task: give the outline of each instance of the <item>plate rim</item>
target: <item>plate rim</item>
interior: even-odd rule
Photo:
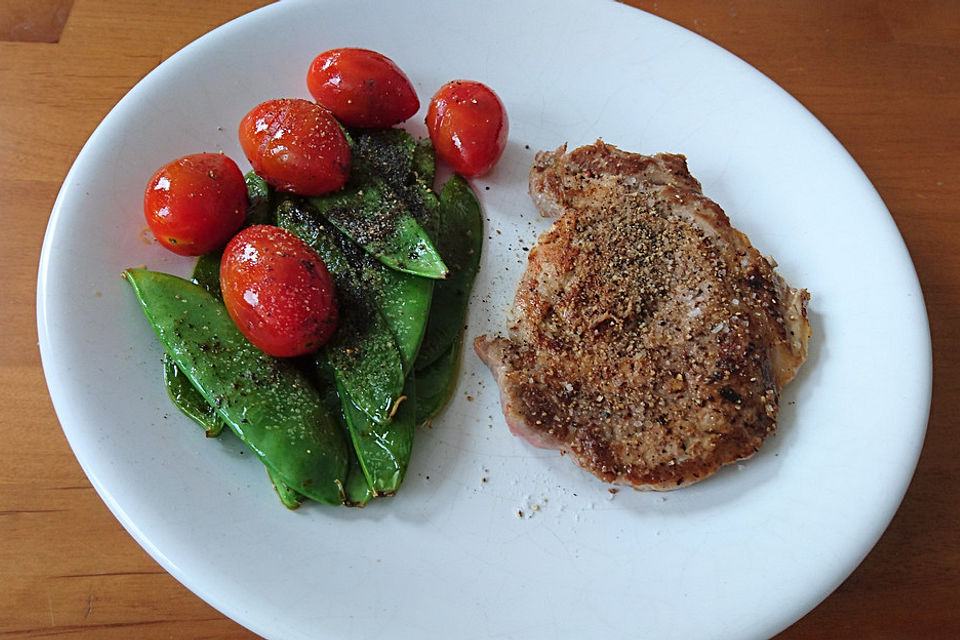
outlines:
[[[298,2],[286,2],[265,6],[233,19],[196,39],[172,55],[137,82],[110,110],[82,146],[66,175],[53,205],[41,248],[36,299],[37,327],[42,367],[50,396],[61,427],[79,464],[99,495],[111,512],[143,549],[170,574],[193,593],[238,623],[265,637],[270,637],[272,630],[261,628],[257,621],[244,613],[241,609],[205,589],[192,577],[186,574],[150,541],[88,466],[92,462],[78,455],[71,431],[67,426],[68,418],[61,418],[67,411],[63,388],[52,388],[48,371],[53,371],[55,355],[51,353],[49,329],[45,323],[49,298],[48,273],[52,257],[50,248],[74,174],[88,154],[88,147],[95,144],[105,123],[109,123],[130,94],[149,83],[155,72],[169,62],[190,55],[199,42],[204,42],[240,21],[251,20],[264,13],[287,11]],[[768,631],[775,633],[787,627],[820,604],[856,569],[875,546],[898,510],[908,490],[919,460],[928,424],[933,388],[932,346],[929,321],[918,275],[903,238],[896,226],[896,222],[869,178],[856,161],[828,129],[794,97],[759,70],[718,44],[688,29],[642,10],[608,0],[585,0],[581,2],[565,2],[569,6],[581,6],[590,2],[600,5],[614,5],[630,13],[639,11],[649,18],[658,21],[684,33],[684,37],[700,39],[740,63],[788,96],[847,154],[849,161],[878,200],[902,245],[918,299],[913,311],[919,321],[916,327],[922,334],[919,338],[926,348],[919,358],[925,375],[918,385],[920,396],[917,414],[925,416],[917,422],[922,425],[916,432],[914,451],[907,454],[913,463],[901,470],[904,477],[900,495],[889,503],[888,513],[877,514],[877,521],[880,525],[875,537],[859,558],[849,560],[849,567],[826,593],[810,597],[810,602],[799,606],[803,611],[786,623],[770,621]]]

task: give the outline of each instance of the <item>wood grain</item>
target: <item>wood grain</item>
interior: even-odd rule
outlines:
[[[0,564],[0,638],[138,639],[232,639],[257,637],[210,608],[161,569],[118,524],[92,488],[69,449],[47,395],[37,348],[35,293],[40,244],[58,188],[82,144],[111,107],[145,74],[183,45],[219,25],[264,3],[256,0],[219,0],[215,3],[118,0],[75,0],[58,43],[0,41],[0,213],[6,232],[0,236],[0,270],[5,311],[0,318]],[[698,32],[746,60],[794,95],[838,137],[870,177],[892,213],[915,262],[927,304],[934,346],[934,395],[927,438],[917,472],[901,508],[879,543],[841,587],[779,638],[959,638],[960,627],[960,440],[953,402],[960,402],[960,37],[960,10],[952,0],[819,2],[792,0],[692,0],[680,3],[631,0],[631,4]],[[1,4],[0,24],[9,24],[8,5]]]

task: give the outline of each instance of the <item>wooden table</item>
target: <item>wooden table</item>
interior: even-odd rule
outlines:
[[[108,110],[144,75],[178,49],[209,30],[264,3],[258,0],[146,3],[129,0],[4,0],[0,8],[0,219],[6,227],[0,238],[0,276],[5,304],[0,327],[0,638],[250,638],[255,636],[219,614],[169,576],[125,532],[97,496],[72,455],[49,401],[39,360],[35,319],[35,283],[42,237],[58,188],[81,146]],[[960,638],[960,440],[954,403],[960,403],[960,13],[955,1],[852,0],[848,2],[737,0],[691,0],[683,3],[631,0],[634,4],[702,34],[753,64],[805,104],[846,146],[878,188],[905,238],[923,285],[933,338],[935,376],[932,412],[925,447],[910,490],[886,534],[853,575],[815,610],[782,634],[781,638]]]

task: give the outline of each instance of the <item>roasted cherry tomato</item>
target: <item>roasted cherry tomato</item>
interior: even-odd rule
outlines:
[[[255,172],[280,191],[295,192],[302,195],[319,195],[337,190],[345,184],[350,171],[351,159],[350,147],[343,130],[329,111],[309,101],[301,99],[278,99],[262,103],[249,112],[242,120],[238,131],[241,147]]]
[[[482,83],[465,80],[455,80],[444,85],[433,97],[429,105],[426,120],[427,129],[438,156],[460,174],[467,177],[476,177],[487,173],[495,164],[505,148],[508,131],[508,118],[505,108],[496,93]]]
[[[394,62],[381,54],[371,50],[355,48],[342,48],[324,52],[315,58],[307,72],[307,88],[317,103],[328,109],[345,125],[362,128],[387,128],[408,119],[418,111],[420,104],[412,83]]]
[[[225,155],[214,153],[201,153],[182,157],[160,168],[148,182],[144,195],[144,212],[148,225],[159,242],[168,249],[180,255],[196,256],[221,248],[242,225],[247,211],[247,190],[242,173],[234,161]]]
[[[226,246],[220,264],[221,287],[224,303],[231,318],[251,343],[271,356],[290,357],[314,352],[328,341],[334,332],[339,317],[333,280],[322,259],[310,246],[293,234],[281,228],[267,225],[254,225],[238,233]]]

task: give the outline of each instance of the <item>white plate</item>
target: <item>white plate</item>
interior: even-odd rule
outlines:
[[[870,183],[836,140],[798,103],[750,66],[694,34],[629,7],[602,1],[283,2],[245,16],[207,35],[164,62],[124,97],[91,136],[67,177],[50,219],[39,272],[38,313],[42,360],[56,411],[77,458],[110,509],[142,546],[177,579],[225,614],[267,638],[612,637],[745,638],[771,636],[809,611],[847,576],[875,543],[897,508],[916,464],[927,419],[931,373],[929,333],[916,274],[895,225]],[[785,393],[780,430],[756,457],[691,488],[665,495],[621,490],[617,495],[558,455],[533,449],[507,432],[492,379],[470,350],[452,403],[432,428],[419,431],[410,473],[399,495],[358,510],[308,505],[293,513],[279,505],[262,467],[232,435],[210,442],[170,405],[161,384],[161,350],[120,271],[136,264],[186,275],[191,263],[142,240],[141,190],[157,166],[184,153],[222,150],[241,162],[235,127],[248,108],[273,96],[307,96],[303,74],[315,53],[347,45],[375,48],[393,58],[413,80],[424,106],[410,126],[419,135],[428,98],[447,79],[481,79],[497,90],[510,111],[511,131],[506,155],[490,177],[475,182],[488,217],[488,240],[471,310],[469,336],[501,329],[529,246],[547,223],[534,215],[524,181],[535,150],[604,139],[628,150],[683,152],[705,189],[764,253],[775,255],[788,282],[810,289],[813,338],[809,360]]]

